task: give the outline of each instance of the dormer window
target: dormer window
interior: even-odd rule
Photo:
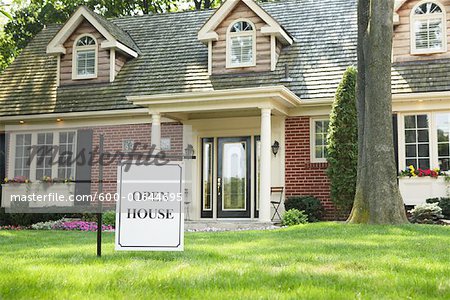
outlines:
[[[445,10],[438,4],[434,2],[425,2],[417,6],[412,10],[411,19],[411,50],[412,54],[429,54],[442,52],[446,52],[446,35],[444,29],[446,28],[445,23]]]
[[[73,70],[72,68],[73,79],[88,79],[97,77],[97,51],[98,51],[96,39],[90,35],[83,35],[75,41],[73,53]]]
[[[226,62],[227,68],[242,67],[250,67],[256,65],[256,32],[255,27],[253,23],[247,20],[239,20],[232,24],[229,28],[227,34],[227,49]]]

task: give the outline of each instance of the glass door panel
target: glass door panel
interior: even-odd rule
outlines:
[[[218,138],[218,166],[217,185],[218,215],[219,218],[250,218],[250,137],[244,137],[242,138]]]
[[[213,218],[213,180],[214,176],[213,172],[214,158],[214,139],[210,138],[202,139],[202,173],[201,177],[202,187],[202,205],[201,218]]]

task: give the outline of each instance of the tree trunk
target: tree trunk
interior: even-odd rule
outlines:
[[[399,224],[407,222],[403,201],[398,188],[393,139],[391,80],[391,63],[393,24],[393,9],[394,1],[386,0],[358,0],[358,78],[357,82],[358,114],[358,144],[359,148],[357,184],[354,205],[348,221],[352,223],[393,224]]]
[[[143,13],[145,14],[149,14],[149,4],[147,0],[143,0]]]

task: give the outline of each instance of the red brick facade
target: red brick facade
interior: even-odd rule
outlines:
[[[312,163],[310,151],[310,117],[294,117],[286,119],[285,131],[286,139],[286,168],[285,172],[286,196],[311,195],[321,199],[326,212],[327,218],[333,218],[335,213],[335,209],[330,199],[330,194],[329,181],[325,172],[327,167],[327,163]]]
[[[93,127],[93,147],[99,146],[100,134],[104,133],[104,153],[114,153],[122,151],[122,145],[125,140],[130,140],[136,143],[141,143],[146,145],[150,145],[151,139],[151,124],[139,124],[135,125],[121,125],[113,126]],[[165,153],[168,155],[181,155],[183,151],[183,126],[177,123],[163,123],[161,127],[161,138],[170,138],[171,142],[171,149]],[[105,164],[103,171],[103,179],[104,183],[103,188],[103,193],[116,193],[117,189],[117,171],[118,161]],[[92,165],[92,181],[91,192],[93,193],[98,192],[99,164]],[[98,161],[98,155],[94,157],[94,161]]]

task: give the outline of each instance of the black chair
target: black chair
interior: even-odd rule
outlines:
[[[271,201],[271,203],[275,211],[271,219],[273,222],[275,218],[275,216],[278,216],[279,220],[281,220],[281,216],[279,211],[280,209],[281,203],[282,205],[283,199],[284,187],[271,187],[271,195],[279,193],[280,197],[279,196],[279,200]]]

